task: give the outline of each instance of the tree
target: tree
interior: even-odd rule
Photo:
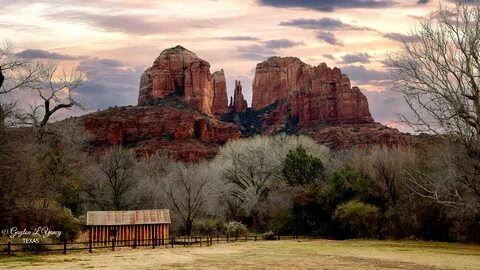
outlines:
[[[97,168],[92,163],[87,169],[84,190],[86,197],[86,202],[91,204],[103,210],[122,210],[133,209],[139,204],[140,198],[136,192],[137,185],[139,184],[136,178],[136,162],[133,153],[120,147],[113,147],[102,157]]]
[[[226,184],[227,200],[229,205],[236,214],[243,215],[243,218],[250,218],[255,228],[260,226],[261,217],[269,214],[270,212],[267,205],[271,198],[269,194],[278,189],[283,183],[282,178],[283,162],[289,150],[294,149],[300,145],[303,147],[308,154],[319,158],[325,161],[328,159],[329,151],[325,146],[319,145],[309,137],[301,136],[294,136],[279,135],[271,137],[259,136],[243,140],[230,141],[220,149],[219,154],[214,163],[221,164],[221,171]],[[235,219],[242,218],[238,216],[231,216]]]
[[[294,149],[289,150],[283,163],[283,175],[288,183],[293,186],[299,185],[300,186],[312,183],[316,180],[321,179],[324,175],[325,168],[321,159],[312,155],[308,155],[306,151],[303,146],[299,145]]]
[[[166,176],[162,185],[163,191],[166,195],[170,205],[173,210],[180,218],[184,226],[185,232],[187,235],[191,235],[192,229],[194,222],[204,214],[206,204],[210,194],[212,177],[208,165],[204,163],[202,164],[194,164],[176,163],[173,167],[171,173]]]
[[[418,194],[424,197],[430,198],[446,205],[463,208],[466,202],[472,204],[470,198],[473,196],[477,209],[480,198],[480,2],[476,1],[459,2],[454,11],[440,7],[435,17],[422,21],[418,29],[414,30],[414,36],[418,38],[418,42],[404,42],[400,52],[389,56],[389,61],[395,72],[394,84],[396,90],[402,93],[412,112],[412,116],[401,116],[401,120],[412,127],[416,132],[428,132],[444,136],[459,144],[456,149],[464,155],[461,162],[457,164],[458,175],[455,184],[447,186],[429,179],[428,175],[411,179],[411,188]],[[453,197],[449,194],[458,194]]]
[[[64,69],[60,71],[58,69],[58,65],[53,62],[45,63],[38,63],[39,71],[40,76],[27,87],[34,91],[35,91],[41,101],[41,104],[30,105],[30,110],[19,114],[17,116],[21,121],[22,124],[33,126],[39,128],[39,135],[41,139],[44,132],[44,129],[48,122],[55,113],[64,109],[69,109],[73,107],[82,107],[75,97],[75,91],[83,82],[83,75],[75,70],[67,71]]]
[[[4,96],[17,90],[25,90],[40,78],[40,65],[32,63],[28,60],[17,57],[15,53],[13,43],[5,41],[3,45],[0,48],[0,133],[4,127],[6,119],[12,116],[15,111],[16,105],[14,102],[8,102],[3,99]]]

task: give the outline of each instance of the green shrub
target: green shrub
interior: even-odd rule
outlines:
[[[59,240],[62,241],[72,241],[76,239],[80,233],[82,229],[82,223],[78,218],[74,217],[71,210],[67,208],[61,208],[53,217],[49,227],[49,229],[56,231],[62,231]]]
[[[289,150],[283,163],[283,175],[288,184],[292,186],[300,186],[314,182],[315,180],[323,178],[324,173],[325,169],[324,165],[321,159],[317,157],[308,154],[303,146],[299,144],[295,149]]]
[[[374,237],[379,217],[379,210],[376,206],[369,204],[364,203],[356,200],[352,200],[342,204],[337,207],[333,214],[333,220],[339,223],[341,231],[341,235],[347,238],[358,237],[366,238],[367,237]]]

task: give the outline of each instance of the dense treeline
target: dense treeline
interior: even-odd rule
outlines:
[[[19,141],[20,130],[4,134],[13,135],[18,139],[7,140],[4,150],[9,152],[8,162],[2,162],[2,199],[1,224],[15,226],[22,224],[27,226],[50,225],[65,230],[72,239],[77,236],[86,210],[115,210],[161,208],[171,208],[174,231],[181,233],[225,233],[229,226],[244,224],[248,230],[261,233],[304,234],[340,239],[349,238],[407,238],[449,241],[480,241],[478,208],[457,208],[421,196],[412,180],[419,174],[440,185],[455,175],[455,161],[459,157],[445,141],[442,146],[406,147],[373,146],[334,152],[307,137],[281,135],[269,137],[261,136],[229,142],[221,148],[216,158],[197,163],[176,162],[158,154],[147,160],[138,160],[133,152],[126,148],[114,147],[100,154],[87,153],[75,120],[54,125],[59,135],[40,142],[28,139],[29,135]]]

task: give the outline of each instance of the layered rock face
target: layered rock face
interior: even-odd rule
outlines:
[[[214,114],[216,108],[223,110],[227,106],[226,93],[226,87],[222,86],[222,74],[217,74],[212,78],[209,63],[204,60],[199,58],[196,54],[180,46],[176,46],[162,51],[151,67],[144,72],[141,78],[139,96],[138,101],[139,105],[147,104],[158,99],[174,94],[182,95],[185,102],[189,104],[192,108],[210,115]],[[224,101],[224,105],[219,103]],[[217,97],[214,95],[218,93]]]
[[[213,102],[213,106],[212,111],[213,109],[214,114],[219,115],[226,113],[229,111],[228,104],[227,89],[225,75],[223,69],[221,71],[217,71],[213,73],[211,79],[213,87],[214,98]]]
[[[323,63],[315,67],[310,66],[293,57],[271,57],[267,61],[257,64],[255,76],[253,83],[253,109],[258,110],[276,102],[288,102],[288,106],[285,106],[298,121],[298,127],[305,127],[326,123],[333,124],[364,123],[372,123],[373,119],[370,114],[367,99],[356,86],[352,88],[348,76],[344,74],[337,68],[330,69]]]
[[[235,111],[236,112],[245,112],[247,109],[247,102],[244,98],[242,91],[242,86],[240,81],[236,80],[235,79],[235,84],[233,100],[233,104],[230,104],[231,109]]]
[[[86,115],[84,119],[84,125],[90,144],[98,148],[104,148],[116,145],[120,145],[135,149],[139,156],[146,156],[158,152],[165,154],[177,160],[192,161],[214,156],[219,146],[232,139],[237,139],[242,137],[236,125],[219,121],[194,110],[178,108],[178,106],[136,106],[134,107],[122,107]]]

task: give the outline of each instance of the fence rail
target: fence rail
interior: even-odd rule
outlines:
[[[301,237],[289,235],[283,236],[278,235],[273,237],[273,239],[266,239],[261,235],[228,236],[228,235],[203,235],[198,236],[180,236],[157,239],[143,239],[142,241],[132,240],[124,240],[120,241],[113,239],[108,241],[98,242],[71,242],[47,243],[13,243],[9,242],[4,244],[0,244],[0,254],[12,255],[16,253],[29,253],[38,255],[42,253],[60,253],[67,254],[67,251],[71,251],[88,250],[90,253],[97,249],[110,249],[114,252],[116,248],[130,247],[134,248],[141,247],[149,247],[154,248],[159,247],[172,248],[176,247],[205,246],[210,246],[216,243],[242,242],[268,240],[278,240],[291,239],[308,238],[304,236]]]

